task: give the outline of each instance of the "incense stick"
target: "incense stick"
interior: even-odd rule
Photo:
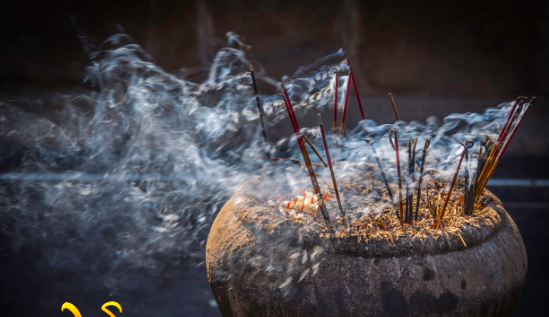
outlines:
[[[412,176],[412,181],[415,181],[415,166],[416,152],[416,148],[418,139],[416,138],[414,138],[414,140],[412,148],[412,165],[411,163],[412,172],[411,170]]]
[[[465,140],[465,143],[460,143],[462,144],[464,148],[461,155],[457,168],[456,173],[455,173],[453,178],[448,192],[445,201],[442,211],[441,211],[438,223],[436,229],[438,229],[443,218],[445,214],[446,209],[450,199],[451,194],[455,185],[455,183],[459,174],[460,168],[465,154],[468,150],[470,148],[474,145],[474,142],[470,140]]]
[[[419,206],[421,195],[421,188],[426,160],[426,150],[429,148],[430,144],[430,140],[426,139],[423,150],[423,155],[422,155],[420,171],[418,184],[417,187],[417,193],[416,208],[415,221],[417,224],[418,216]]]
[[[402,198],[402,183],[401,179],[400,160],[399,150],[398,137],[396,130],[392,127],[389,133],[389,139],[394,150],[395,150],[396,154],[397,173],[398,177],[399,199],[399,208],[401,228],[403,232],[404,231],[403,227],[404,223],[404,214]],[[393,140],[394,137],[394,142]]]
[[[305,134],[302,134],[302,135],[304,139],[314,152],[325,167],[329,167],[328,166],[324,160],[321,155],[314,146],[312,142],[308,139]]]
[[[342,116],[342,118],[340,130],[339,147],[341,147],[345,124],[346,120],[347,108],[348,104],[348,100],[350,89],[351,77],[349,76],[347,84],[347,88],[345,98]]]
[[[334,91],[334,105],[333,126],[333,142],[332,147],[333,151],[335,151],[336,143],[337,123],[338,106],[337,108],[338,100],[338,90],[339,74],[339,70],[336,68],[332,68],[330,72],[330,76],[332,76],[335,72],[336,78],[335,76]]]
[[[267,137],[266,130],[264,122],[264,111],[262,106],[261,105],[254,71],[252,65],[250,65],[250,73],[252,80],[254,91],[257,106],[259,111],[260,117],[260,121],[262,132],[263,137],[266,144],[268,147],[268,142]],[[266,146],[265,151],[265,153],[269,160],[270,161],[271,160],[269,151]]]
[[[482,160],[483,154],[482,147],[478,153],[478,157],[477,166],[476,172],[472,178],[472,184],[469,189],[467,195],[465,200],[464,198],[464,214],[467,215],[471,215],[473,212],[475,195],[478,182],[478,176],[480,173],[482,169],[483,165]]]
[[[318,119],[324,147],[332,180],[339,208],[341,213],[344,226],[346,227],[346,216],[344,211],[342,205],[337,184],[330,157],[327,143],[323,126],[320,113],[319,115],[318,113]]]
[[[285,87],[281,84],[284,94],[284,103],[289,116],[297,138],[307,170],[309,174],[314,192],[318,195],[321,195],[320,189],[312,164],[302,137],[299,130],[300,130],[289,96]],[[326,223],[330,228],[330,219],[326,210],[324,204],[322,204],[320,209]]]
[[[417,143],[417,138],[415,138],[412,146],[409,140],[409,159],[408,174],[407,191],[406,196],[407,194],[407,208],[409,215],[408,220],[412,225],[413,219],[413,190],[411,187],[415,180],[415,151]]]
[[[358,102],[359,108],[361,114],[362,120],[365,120],[365,117],[359,94],[356,83],[356,80],[354,76],[354,72],[353,72],[351,63],[350,59],[347,55],[343,49],[341,49],[346,58],[346,61],[348,65],[350,70],[350,74],[349,74],[351,82],[352,81],[356,96]]]
[[[405,222],[408,223],[412,221],[411,218],[411,208],[409,192],[410,191],[411,173],[412,155],[411,142],[409,139],[407,143],[408,164],[407,177],[405,178],[406,182],[405,207]]]
[[[389,94],[393,108],[395,115],[397,121],[400,121],[400,119],[396,106],[394,99],[391,93],[389,93]]]
[[[465,210],[468,196],[469,196],[469,192],[470,188],[469,184],[470,184],[472,179],[470,174],[471,174],[470,170],[471,166],[469,154],[469,152],[467,152],[465,156],[466,166],[466,172],[464,182],[462,199],[461,200],[463,214],[465,214]]]

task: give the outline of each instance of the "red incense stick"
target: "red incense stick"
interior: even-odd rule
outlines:
[[[313,189],[316,194],[321,195],[320,188],[309,156],[304,142],[299,130],[300,130],[289,96],[285,87],[281,83],[284,93],[284,103],[289,116],[296,135],[299,146],[301,150],[302,154],[308,173],[310,177]],[[322,205],[320,209],[324,219],[327,225],[331,223],[324,205]]]
[[[332,165],[329,153],[329,151],[327,143],[323,126],[320,113],[318,115],[319,125],[326,154],[326,156],[331,175],[336,196],[338,202],[338,206],[340,210],[342,217],[344,226],[346,226],[345,213],[342,206],[339,193],[338,187]]]
[[[365,120],[365,117],[358,90],[356,84],[356,80],[354,76],[354,72],[352,71],[352,67],[351,62],[349,58],[343,49],[341,49],[346,58],[346,61],[349,67],[350,71],[350,80],[352,80],[357,100],[359,105],[359,109],[361,113],[362,120]]]
[[[337,121],[338,107],[337,108],[338,100],[338,88],[339,76],[339,72],[337,68],[332,68],[330,72],[330,76],[331,75],[335,73],[334,95],[334,105],[333,126],[333,150],[335,150],[336,142],[337,125]]]

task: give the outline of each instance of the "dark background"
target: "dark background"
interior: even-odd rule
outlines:
[[[549,178],[549,106],[549,4],[543,1],[501,1],[497,2],[461,1],[305,1],[137,1],[45,1],[31,0],[2,3],[0,13],[0,100],[11,101],[42,100],[27,110],[40,114],[51,112],[59,107],[55,102],[57,93],[72,94],[89,87],[82,82],[89,60],[77,36],[80,28],[93,48],[121,29],[131,36],[167,71],[200,79],[200,71],[208,67],[218,49],[227,44],[225,33],[232,31],[242,36],[245,43],[253,46],[246,54],[263,65],[267,74],[277,79],[343,47],[351,58],[367,116],[381,122],[393,121],[387,93],[395,94],[402,120],[421,120],[430,115],[441,117],[454,112],[479,111],[520,95],[537,96],[538,101],[511,145],[494,178]],[[86,317],[97,315],[101,304],[109,300],[118,300],[130,315],[141,316],[215,316],[218,311],[207,303],[212,297],[203,270],[196,274],[183,273],[179,279],[167,281],[159,277],[141,289],[113,298],[100,285],[81,287],[76,276],[46,276],[32,268],[32,251],[15,253],[2,247],[1,304],[11,310],[14,316],[35,314],[60,316],[59,308],[64,301],[71,301],[78,306]],[[515,315],[546,315],[549,311],[547,306],[549,274],[543,264],[548,258],[549,188],[530,187],[490,187],[502,200],[521,230],[529,255],[529,270],[525,289]]]

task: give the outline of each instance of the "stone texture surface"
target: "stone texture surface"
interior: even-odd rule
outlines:
[[[494,225],[483,229],[491,231],[477,236],[463,236],[469,246],[448,243],[447,248],[435,243],[431,252],[421,248],[406,255],[394,256],[394,252],[373,256],[366,244],[356,241],[358,252],[346,253],[347,243],[342,248],[337,242],[333,244],[326,238],[319,237],[305,242],[285,231],[293,229],[263,224],[268,230],[263,230],[249,222],[255,217],[249,214],[249,203],[240,190],[224,207],[216,219],[209,236],[206,251],[208,277],[223,316],[355,316],[360,315],[383,316],[510,316],[520,296],[525,279],[527,264],[526,251],[518,229],[498,200],[490,208],[500,216]]]

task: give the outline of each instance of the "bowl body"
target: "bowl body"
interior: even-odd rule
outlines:
[[[525,247],[518,229],[497,198],[491,194],[495,203],[490,207],[495,216],[488,225],[464,233],[458,238],[442,235],[436,239],[416,239],[408,235],[382,246],[352,238],[345,239],[331,238],[315,233],[303,235],[289,221],[281,222],[274,217],[257,217],[253,207],[254,201],[247,196],[245,190],[240,189],[223,208],[213,224],[206,247],[206,262],[209,281],[223,316],[459,316],[510,316],[521,294],[526,275],[527,261]]]

